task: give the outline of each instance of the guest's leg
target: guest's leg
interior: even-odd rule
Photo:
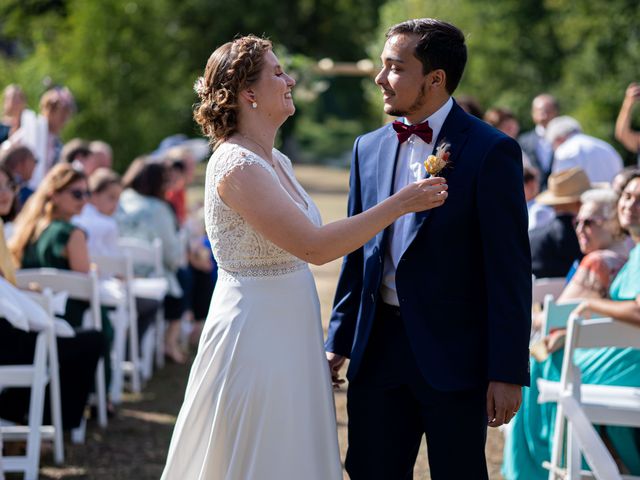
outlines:
[[[159,301],[153,299],[136,297],[136,308],[138,316],[137,322],[139,343],[140,343],[150,325],[155,321],[156,315],[161,305]]]
[[[59,364],[63,425],[66,430],[79,426],[89,394],[94,388],[96,366],[103,351],[105,339],[103,333],[92,330],[77,331],[75,337],[57,339],[59,359]],[[48,408],[45,414],[48,415]]]
[[[184,310],[184,300],[180,297],[166,296],[164,303],[165,318],[167,322],[167,326],[165,334],[165,354],[168,358],[177,363],[186,363],[186,358],[179,345],[179,341],[181,332],[181,321]]]

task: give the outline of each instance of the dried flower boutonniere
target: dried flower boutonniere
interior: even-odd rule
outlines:
[[[450,150],[451,145],[443,141],[436,149],[436,155],[429,155],[424,162],[425,170],[432,176],[436,176],[449,164]]]

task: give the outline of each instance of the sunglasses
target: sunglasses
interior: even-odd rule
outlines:
[[[81,200],[87,198],[89,198],[91,194],[88,190],[75,189],[71,189],[66,191],[76,200]]]
[[[603,221],[602,219],[594,218],[582,218],[578,219],[575,219],[574,224],[575,228],[579,228],[577,227],[581,226],[584,228],[590,228],[596,225],[600,226],[601,225]]]

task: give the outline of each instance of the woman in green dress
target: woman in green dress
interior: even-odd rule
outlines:
[[[564,351],[558,350],[542,363],[531,359],[531,387],[523,392],[523,405],[513,421],[512,429],[505,443],[502,473],[506,480],[547,480],[548,472],[541,467],[543,461],[550,460],[556,409],[553,403],[537,404],[538,392],[536,382],[538,378],[559,381]],[[629,233],[635,245],[631,252],[628,260],[613,281],[609,290],[609,299],[596,298],[584,300],[575,311],[583,317],[594,315],[611,317],[640,326],[640,171],[636,171],[627,178],[617,205],[620,226]],[[579,349],[574,358],[582,373],[582,384],[593,384],[640,387],[640,350],[628,348]],[[608,426],[600,430],[606,437],[626,470],[635,475],[640,474],[640,436],[638,429]]]
[[[64,429],[76,428],[80,424],[88,397],[94,382],[94,376],[104,339],[100,332],[88,330],[77,332],[75,336],[66,338],[62,337],[57,338],[61,395],[61,410]],[[16,365],[32,363],[35,351],[37,332],[25,332],[16,328],[5,319],[0,318],[0,365]],[[4,388],[0,394],[0,418],[23,424],[26,423],[29,412],[29,404],[30,388]],[[10,172],[0,164],[0,217],[6,217],[15,201],[17,191]],[[2,219],[0,222],[0,276],[10,283],[15,284],[15,269],[4,239]],[[50,423],[49,415],[50,409],[46,407],[44,413],[44,424]]]
[[[67,163],[56,165],[49,171],[36,191],[29,199],[15,222],[15,231],[9,246],[15,262],[21,268],[54,268],[84,273],[88,273],[90,269],[90,262],[85,232],[71,223],[71,218],[81,212],[89,196],[86,174]],[[89,306],[87,302],[68,299],[64,317],[76,330],[82,327],[84,313]],[[103,308],[102,315],[102,331],[104,339],[103,355],[105,359],[109,359],[110,346],[113,339],[113,328]],[[111,371],[109,361],[104,361],[108,385]]]

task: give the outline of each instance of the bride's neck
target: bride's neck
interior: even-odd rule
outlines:
[[[237,132],[241,137],[245,137],[259,143],[263,147],[269,151],[273,148],[277,131],[277,127],[269,125],[265,122],[262,123],[250,121],[250,122],[244,121],[246,122],[239,122]]]

